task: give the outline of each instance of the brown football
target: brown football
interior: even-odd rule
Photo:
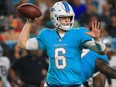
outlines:
[[[24,3],[20,5],[17,7],[17,9],[18,13],[24,17],[26,18],[33,19],[34,19],[41,16],[42,14],[41,10],[35,5],[30,3]]]

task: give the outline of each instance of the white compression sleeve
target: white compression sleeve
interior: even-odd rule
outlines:
[[[83,46],[88,48],[96,52],[100,52],[105,50],[106,47],[105,44],[100,41],[99,42],[93,41],[89,41],[85,42]]]
[[[36,39],[37,38],[32,38],[28,40],[27,39],[26,45],[26,49],[29,50],[35,50],[39,49],[39,45]]]

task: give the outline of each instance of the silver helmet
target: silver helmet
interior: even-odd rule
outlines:
[[[74,19],[75,15],[71,6],[66,2],[60,1],[61,2],[56,2],[50,10],[50,18],[54,26],[61,29],[66,31],[71,29],[73,27]],[[71,21],[70,21],[69,25],[62,25],[59,20],[59,17],[71,17]]]

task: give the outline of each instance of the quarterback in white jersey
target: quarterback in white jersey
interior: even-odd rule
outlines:
[[[10,61],[8,57],[3,57],[2,54],[3,50],[1,46],[0,47],[0,75],[2,83],[2,87],[11,87],[11,86],[8,80],[7,81],[8,71],[10,67]]]

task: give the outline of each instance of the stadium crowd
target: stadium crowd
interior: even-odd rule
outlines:
[[[64,0],[0,0],[0,48],[1,46],[0,53],[0,57],[4,57],[3,56],[7,57],[7,58],[10,63],[9,65],[5,65],[10,68],[6,69],[2,68],[0,63],[0,70],[1,75],[6,75],[7,79],[3,81],[7,81],[10,83],[3,83],[3,87],[43,87],[44,82],[46,75],[48,64],[48,58],[47,54],[42,52],[41,50],[37,51],[29,51],[19,48],[17,45],[18,38],[21,31],[26,21],[26,19],[19,14],[16,10],[16,7],[23,3],[32,3],[36,5],[40,8],[42,12],[42,16],[36,20],[33,25],[31,32],[31,36],[30,38],[37,36],[39,32],[42,28],[47,27],[52,29],[54,27],[50,19],[49,9],[55,2],[60,1],[66,1]],[[103,27],[103,29],[101,34],[101,38],[107,38],[111,40],[112,45],[109,60],[109,65],[114,68],[116,68],[116,58],[115,47],[116,43],[112,43],[115,42],[116,36],[116,1],[114,0],[66,0],[72,7],[74,11],[75,15],[74,27],[85,27],[90,30],[91,30],[91,21],[96,20],[100,21]],[[112,87],[116,87],[116,80],[108,78],[106,82],[106,86]],[[90,85],[89,83],[89,87],[93,87]],[[1,79],[2,81],[1,76],[0,76],[0,81]],[[10,84],[8,85],[5,84]]]

